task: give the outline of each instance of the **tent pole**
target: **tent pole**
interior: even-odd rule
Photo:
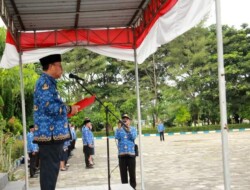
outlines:
[[[143,156],[142,154],[143,152],[141,139],[142,135],[141,120],[141,116],[140,99],[139,85],[138,68],[137,56],[136,49],[136,45],[135,30],[133,30],[134,34],[134,55],[135,69],[136,85],[137,109],[138,126],[139,134],[139,150],[140,166],[141,184],[141,190],[145,190],[144,181],[143,161]]]
[[[220,120],[222,140],[223,161],[224,177],[224,186],[225,190],[230,190],[230,181],[229,160],[228,139],[228,129],[227,120],[226,99],[226,92],[224,64],[223,51],[222,27],[221,22],[221,7],[220,0],[216,0],[216,18],[217,38],[217,43],[218,63],[218,74],[219,84],[220,114]]]
[[[19,65],[20,83],[20,87],[21,99],[22,111],[22,115],[23,133],[24,150],[25,168],[25,190],[27,190],[29,189],[28,180],[28,173],[29,175],[28,168],[28,161],[27,146],[27,142],[26,125],[26,115],[25,106],[24,89],[23,74],[22,59],[21,50],[19,53]],[[18,40],[18,43],[20,43],[20,40]],[[20,34],[19,37],[20,39]]]

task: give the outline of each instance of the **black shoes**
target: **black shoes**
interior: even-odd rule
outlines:
[[[88,164],[90,165],[86,166],[86,169],[93,169],[93,167],[94,169],[93,164]]]
[[[30,178],[38,178],[38,175],[34,174],[36,175],[30,176]]]
[[[39,174],[40,172],[40,170],[36,170],[35,173],[35,174]]]

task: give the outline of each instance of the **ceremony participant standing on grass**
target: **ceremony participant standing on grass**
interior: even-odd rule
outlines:
[[[119,122],[118,127],[115,133],[115,137],[118,141],[118,151],[119,165],[120,171],[121,181],[123,184],[128,183],[128,174],[129,172],[130,184],[135,190],[136,184],[136,162],[135,149],[135,145],[134,141],[135,141],[137,135],[136,128],[131,126],[130,124],[131,122],[131,118],[127,115],[129,114],[123,114],[122,116],[122,120],[125,125],[126,123],[126,126],[122,126],[121,122],[120,124]]]
[[[92,131],[91,132],[92,127],[91,120],[89,118],[85,118],[84,123],[84,125],[82,129],[82,133],[83,149],[83,153],[84,153],[86,169],[94,168],[93,167],[93,157],[92,157],[94,154],[94,137]]]
[[[37,80],[34,92],[34,125],[35,129],[34,134],[34,142],[38,143],[39,147],[40,157],[40,186],[41,190],[55,190],[60,164],[60,154],[62,150],[64,141],[68,140],[70,136],[68,128],[68,123],[67,114],[74,114],[78,112],[79,106],[67,106],[62,100],[59,96],[57,89],[57,83],[56,79],[60,78],[63,72],[63,69],[61,63],[61,54],[54,54],[41,58],[40,61],[42,68],[43,72],[38,80]]]
[[[164,137],[165,128],[163,122],[162,124],[161,120],[158,120],[158,122],[157,129],[160,136],[160,141],[164,141],[165,140]]]
[[[34,137],[34,125],[30,125],[29,128],[30,131],[29,132],[27,135],[27,151],[29,156],[30,166],[29,164],[30,174],[30,178],[35,178],[39,176],[35,175],[36,169],[36,164],[38,157],[38,153],[39,149],[37,144],[35,143],[33,143]]]

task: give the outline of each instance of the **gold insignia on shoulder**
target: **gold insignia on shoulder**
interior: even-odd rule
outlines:
[[[34,105],[33,110],[36,111],[38,110],[38,106]]]
[[[49,102],[46,102],[46,106],[45,104],[46,107],[49,106]]]
[[[38,128],[38,125],[34,125],[35,130],[38,130],[39,126]]]
[[[49,85],[45,83],[42,88],[44,90],[45,90],[49,89]]]

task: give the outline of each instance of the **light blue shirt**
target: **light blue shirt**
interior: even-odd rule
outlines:
[[[76,140],[77,136],[76,137],[76,133],[74,129],[74,128],[71,127],[70,129],[72,137],[72,140]]]
[[[70,140],[66,140],[68,141],[64,141],[63,148],[64,149],[68,149],[68,148],[70,145]]]
[[[82,137],[83,145],[94,145],[94,137],[92,132],[89,128],[84,125],[82,129]]]
[[[136,128],[134,127],[130,127],[130,131],[128,133],[125,129],[121,128],[120,129],[118,128],[115,133],[115,137],[118,141],[118,155],[120,156],[124,155],[128,155],[135,156],[135,148],[134,150],[135,145],[134,140],[135,140],[137,135]]]
[[[34,143],[33,142],[34,136],[33,132],[29,132],[27,135],[27,152],[30,153],[34,152],[38,152],[38,145]]]
[[[157,127],[158,131],[159,132],[164,132],[165,128],[163,124],[161,122],[160,125],[159,123]]]

